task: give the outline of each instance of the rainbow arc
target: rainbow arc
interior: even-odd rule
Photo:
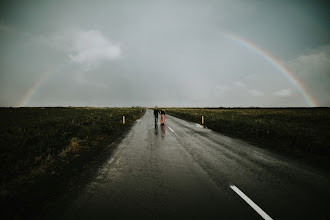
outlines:
[[[295,88],[299,92],[303,98],[306,104],[310,107],[317,107],[318,105],[317,101],[309,94],[307,90],[297,77],[286,67],[277,59],[273,55],[266,51],[261,48],[255,44],[243,38],[238,36],[227,32],[223,34],[227,38],[250,50],[260,56],[278,70],[278,72],[282,74]],[[28,89],[26,93],[18,104],[19,107],[27,106],[33,97],[38,91],[43,82],[47,80],[50,76],[57,72],[62,71],[67,64],[61,66],[53,71],[48,71],[40,75],[30,88]]]
[[[243,38],[228,32],[224,34],[225,37],[252,51],[263,58],[266,61],[276,68],[295,88],[302,96],[306,104],[310,107],[317,107],[318,105],[317,101],[309,94],[307,90],[298,78],[290,70],[271,54],[268,52],[259,47],[255,44]]]

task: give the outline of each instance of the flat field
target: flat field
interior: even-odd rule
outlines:
[[[0,117],[1,121],[0,134],[0,154],[1,166],[0,170],[1,196],[8,196],[20,186],[29,183],[39,176],[54,174],[57,170],[50,171],[52,166],[58,166],[62,163],[69,164],[76,160],[81,160],[80,165],[88,163],[93,152],[105,147],[117,139],[131,127],[129,126],[145,112],[145,108],[0,108]],[[122,124],[122,115],[126,116],[126,124]]]
[[[314,155],[330,157],[330,108],[216,108],[166,108],[167,113],[176,117],[201,124],[201,116],[205,116],[205,126],[213,130],[221,133],[251,141],[262,146],[271,146],[281,151],[298,152],[303,152]]]

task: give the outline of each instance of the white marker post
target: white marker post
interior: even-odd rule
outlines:
[[[201,124],[204,125],[204,116],[201,116]]]
[[[125,116],[123,114],[122,119],[124,125],[125,123]]]

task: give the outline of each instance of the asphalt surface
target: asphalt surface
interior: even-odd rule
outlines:
[[[269,217],[273,219],[330,219],[330,179],[328,174],[263,148],[253,146],[241,140],[228,137],[198,125],[167,115],[165,125],[155,124],[151,109],[147,110],[146,114],[139,119],[108,160],[97,172],[93,181],[89,183],[63,215],[62,219],[212,219],[261,219]],[[265,215],[259,214],[253,204],[249,204],[234,190],[234,186],[242,192],[262,210]]]

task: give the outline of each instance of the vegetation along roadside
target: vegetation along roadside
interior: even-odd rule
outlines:
[[[18,216],[27,215],[29,211],[32,217],[36,212],[40,215],[50,210],[42,210],[38,204],[46,204],[45,200],[57,200],[49,197],[58,197],[57,193],[64,187],[70,185],[72,179],[89,169],[97,164],[102,154],[109,153],[109,148],[113,147],[113,143],[129,130],[133,123],[145,112],[145,108],[57,108],[0,108],[1,125],[0,130],[0,156],[1,160],[0,177],[0,191],[1,201],[9,207],[1,214],[11,218],[14,211]],[[125,125],[121,120],[125,114]],[[77,182],[82,179],[77,178]]]
[[[258,144],[261,146],[269,146],[279,151],[292,153],[296,155],[312,155],[325,161],[330,157],[330,108],[167,108],[167,113],[176,117],[201,124],[201,116],[205,117],[205,126],[211,129],[233,137],[238,137]]]

